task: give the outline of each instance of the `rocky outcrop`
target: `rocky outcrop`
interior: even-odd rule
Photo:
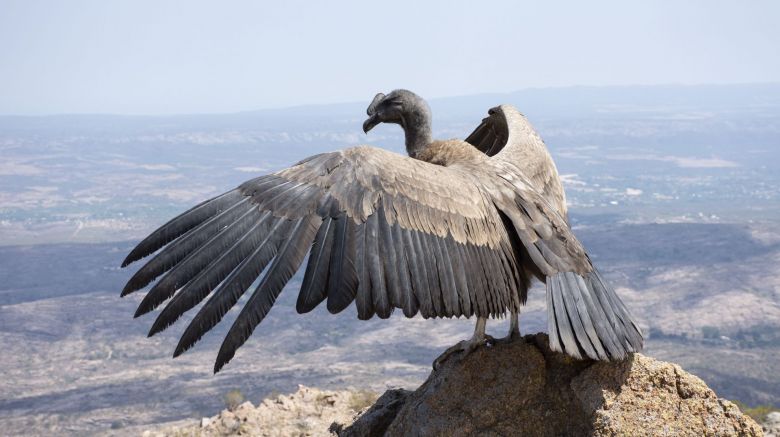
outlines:
[[[780,411],[776,411],[774,412],[770,412],[762,422],[762,426],[766,437],[780,437]]]
[[[162,437],[199,436],[203,437],[232,436],[256,436],[271,437],[294,436],[326,436],[332,434],[328,431],[331,426],[340,428],[353,421],[356,413],[370,405],[376,400],[376,394],[365,391],[331,391],[299,386],[298,392],[287,395],[281,395],[263,400],[257,407],[250,402],[244,402],[232,411],[226,410],[211,418],[204,418],[198,423],[183,427],[173,427],[157,431],[148,431],[143,433],[143,437]]]
[[[515,342],[480,349],[466,357],[453,356],[429,376],[428,380],[414,392],[392,391],[385,394],[349,428],[335,428],[341,437],[370,435],[417,436],[513,435],[536,436],[586,435],[605,436],[761,436],[761,428],[729,401],[720,398],[699,379],[674,364],[663,362],[638,354],[620,362],[579,361],[549,350],[546,334],[536,334]]]
[[[537,334],[518,341],[479,349],[468,356],[453,355],[414,392],[401,389],[389,390],[376,400],[376,394],[363,391],[329,391],[300,386],[296,393],[266,399],[256,406],[247,401],[231,411],[225,410],[216,416],[185,426],[145,432],[144,436],[217,436],[240,435],[267,436],[326,436],[334,433],[342,437],[361,436],[459,436],[476,435],[515,436],[761,436],[761,428],[731,402],[719,398],[699,379],[675,365],[637,354],[622,362],[579,361],[549,350],[546,334]],[[764,425],[768,435],[776,434],[780,417],[772,412]]]

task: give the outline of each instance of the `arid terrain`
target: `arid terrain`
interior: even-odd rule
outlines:
[[[432,360],[449,345],[471,334],[473,320],[405,320],[400,313],[387,320],[357,321],[353,307],[334,317],[323,308],[298,316],[294,309],[298,275],[247,344],[220,374],[211,375],[214,357],[229,322],[222,323],[191,351],[174,360],[170,357],[187,318],[154,338],[145,338],[154,316],[131,319],[142,292],[120,300],[119,291],[136,266],[121,271],[119,264],[138,239],[171,216],[202,199],[221,192],[256,174],[272,171],[311,154],[366,142],[400,151],[401,132],[384,126],[367,138],[360,131],[363,103],[225,115],[160,117],[75,116],[71,117],[0,117],[0,367],[0,427],[8,435],[113,433],[132,436],[155,425],[213,415],[223,407],[223,395],[236,388],[255,404],[268,394],[294,392],[299,384],[326,389],[354,388],[381,391],[390,386],[416,387],[429,374]],[[780,86],[623,88],[525,91],[515,94],[442,99],[432,102],[437,137],[465,137],[491,105],[509,101],[530,116],[549,146],[566,184],[575,232],[640,321],[648,339],[644,354],[677,364],[700,377],[721,396],[750,404],[780,404],[780,154]],[[543,288],[535,287],[520,321],[523,333],[545,330]],[[489,322],[490,334],[503,335],[505,320]]]

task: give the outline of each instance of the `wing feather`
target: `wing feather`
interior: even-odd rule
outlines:
[[[164,248],[138,278],[163,274],[141,303],[139,313],[147,312],[173,296],[154,323],[149,334],[163,330],[204,300],[203,304],[182,335],[173,355],[181,355],[219,322],[259,276],[260,283],[242,309],[221,347],[215,369],[221,368],[263,320],[283,288],[308,253],[309,257],[296,307],[300,311],[309,311],[325,300],[330,312],[344,311],[354,300],[358,318],[388,317],[395,308],[401,308],[406,316],[445,317],[465,315],[498,316],[517,305],[522,258],[512,244],[515,221],[524,223],[525,243],[538,244],[537,232],[549,236],[546,211],[537,212],[535,204],[517,208],[514,219],[505,223],[496,205],[518,204],[511,188],[495,186],[512,183],[508,178],[495,182],[495,168],[444,168],[377,149],[361,147],[339,152],[317,155],[283,171],[246,182],[230,193],[202,204],[154,233],[130,259]],[[540,259],[558,253],[564,246],[551,243],[536,251]],[[612,327],[611,319],[623,326],[622,310],[602,322]],[[592,302],[612,299],[606,291],[592,294]],[[129,288],[147,285],[138,279]]]
[[[304,276],[303,281],[296,305],[296,310],[300,313],[305,313],[312,310],[327,297],[328,274],[330,269],[330,262],[335,230],[334,220],[330,217],[326,217],[320,226],[311,249],[309,260]]]
[[[176,238],[237,202],[242,196],[237,188],[214,198],[207,200],[176,217],[159,228],[139,243],[130,253],[122,263],[122,268],[154,252]]]
[[[151,260],[136,272],[127,283],[120,296],[124,296],[132,292],[143,288],[159,276],[174,267],[186,257],[202,246],[202,244],[238,219],[252,207],[247,198],[243,198],[230,207],[206,220],[167,246]]]
[[[355,300],[359,320],[367,320],[373,317],[375,313],[373,302],[373,297],[371,291],[371,286],[367,246],[367,223],[356,225],[355,232],[356,254],[356,270],[358,281],[357,294]]]
[[[425,262],[425,255],[422,251],[416,234],[413,230],[401,229],[401,232],[406,250],[409,272],[415,298],[418,303],[421,315],[425,318],[435,317],[436,313],[434,308],[427,277],[428,268]]]
[[[263,320],[270,310],[282,289],[301,265],[312,242],[321,219],[315,216],[308,216],[298,219],[291,227],[289,238],[282,244],[267,273],[263,278],[242,310],[226,336],[219,351],[213,373],[217,373],[234,356],[235,352],[249,337],[257,325]]]
[[[134,317],[138,317],[153,310],[167,299],[173,296],[177,289],[182,287],[199,274],[203,269],[208,267],[214,260],[237,242],[241,236],[259,220],[262,214],[257,209],[250,209],[241,216],[238,220],[215,235],[166,274],[160,281],[155,284],[142,300]]]
[[[150,330],[149,337],[165,329],[175,322],[183,314],[197,305],[244,260],[262,243],[262,237],[263,233],[258,231],[270,217],[270,213],[266,212],[233,246],[222,254],[176,294],[159,315]]]
[[[253,252],[250,256],[243,261],[222,283],[196,315],[185,330],[174,352],[174,357],[178,356],[190,348],[208,331],[221,321],[228,310],[234,306],[247,289],[251,285],[277,253],[279,241],[271,237],[278,232],[283,232],[290,227],[287,220],[277,219],[273,225],[270,233]]]
[[[331,254],[329,278],[327,292],[327,308],[332,313],[342,312],[348,305],[354,301],[357,293],[358,280],[356,268],[355,227],[352,219],[342,214],[335,219],[336,224],[334,232],[334,247]]]
[[[371,298],[375,312],[380,318],[385,319],[391,316],[392,310],[390,299],[388,293],[384,268],[380,252],[379,217],[379,212],[368,216],[366,223],[366,252],[369,276],[370,280]]]

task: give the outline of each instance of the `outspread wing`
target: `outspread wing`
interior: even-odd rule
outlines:
[[[492,157],[501,151],[507,144],[509,137],[509,128],[506,117],[503,114],[500,107],[495,107],[488,110],[488,117],[484,118],[478,127],[464,140],[469,143],[487,155]]]
[[[613,289],[602,277],[592,264],[585,250],[559,212],[533,185],[524,175],[521,167],[512,163],[500,161],[491,161],[496,178],[490,192],[496,206],[511,222],[514,232],[523,248],[521,255],[521,264],[546,283],[547,293],[548,329],[552,349],[565,352],[577,358],[586,356],[592,359],[623,359],[628,353],[641,350],[643,342],[642,334],[630,313]]]
[[[519,167],[522,173],[537,191],[547,198],[550,204],[555,207],[564,219],[568,222],[568,215],[564,190],[556,167],[542,139],[524,115],[511,105],[501,105],[488,110],[488,116],[481,121],[481,124],[464,140],[495,160],[511,163]]]
[[[423,317],[486,316],[502,314],[521,305],[518,286],[521,282],[516,238],[507,232],[506,219],[494,204],[494,200],[474,176],[461,170],[433,165],[375,148],[361,147],[312,157],[288,169],[248,181],[236,189],[198,205],[162,226],[139,244],[124,261],[125,265],[157,252],[129,281],[121,295],[140,289],[158,279],[139,305],[136,316],[143,315],[169,300],[150,329],[150,336],[170,326],[184,313],[206,300],[182,336],[173,356],[183,353],[220,321],[259,276],[266,271],[230,329],[220,349],[215,366],[215,372],[228,362],[268,313],[282,289],[309,254],[296,310],[307,313],[325,300],[328,310],[336,314],[355,301],[358,318],[389,317],[395,307],[410,317],[419,312]]]
[[[584,249],[569,228],[566,202],[562,184],[555,165],[542,139],[523,115],[509,104],[490,109],[488,115],[466,141],[490,157],[489,161],[502,181],[498,181],[493,196],[496,205],[511,222],[523,248],[521,265],[547,284],[548,331],[552,349],[566,352],[576,357],[586,356],[593,359],[619,359],[642,348],[642,335],[628,310],[614,291],[593,266]]]

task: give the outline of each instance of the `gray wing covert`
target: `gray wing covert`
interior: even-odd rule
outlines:
[[[484,118],[479,126],[467,137],[466,141],[497,161],[505,162],[516,166],[519,170],[537,191],[547,198],[548,202],[555,207],[564,219],[568,222],[568,214],[564,190],[555,164],[545,144],[540,136],[524,115],[511,105],[501,105],[488,110],[488,117]]]

